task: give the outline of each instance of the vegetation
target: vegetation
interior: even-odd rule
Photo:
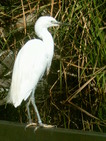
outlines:
[[[106,2],[102,0],[98,1],[94,0],[66,0],[68,1],[62,0],[51,0],[51,2],[47,0],[20,0],[22,1],[14,0],[9,0],[0,2],[0,44],[0,69],[4,69],[0,73],[0,95],[1,99],[6,95],[10,85],[11,72],[13,64],[13,61],[10,63],[11,67],[4,63],[4,61],[9,54],[13,58],[8,61],[13,60],[14,59],[18,51],[27,40],[31,39],[36,37],[33,27],[36,20],[39,16],[44,15],[50,15],[56,18],[58,20],[69,25],[64,25],[58,28],[50,29],[54,37],[55,45],[55,53],[51,69],[49,76],[44,78],[42,81],[45,85],[39,93],[39,87],[36,93],[36,100],[40,114],[44,123],[53,124],[57,125],[59,127],[84,130],[106,132],[106,68],[106,42],[105,44],[106,37],[105,33],[106,29],[106,10],[105,6]],[[13,120],[11,121],[27,122],[26,115],[27,115],[26,110],[24,104],[16,110],[10,104],[4,110],[0,106],[0,119]],[[35,119],[34,112],[32,109],[32,115],[34,121]],[[3,85],[3,82],[7,84],[8,79],[8,85]],[[41,95],[41,91],[43,92]]]

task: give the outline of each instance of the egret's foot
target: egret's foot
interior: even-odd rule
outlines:
[[[41,123],[37,125],[34,130],[35,131],[39,128],[54,128],[58,126],[53,125],[49,125]]]
[[[38,124],[36,123],[31,122],[33,123],[28,123],[25,128],[27,128],[31,126],[38,126]]]
[[[57,127],[53,125],[49,125],[41,123],[42,124],[39,124],[40,127],[47,128],[52,128]]]

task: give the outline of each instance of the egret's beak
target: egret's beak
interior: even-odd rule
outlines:
[[[58,25],[61,25],[61,22],[57,22]]]
[[[62,25],[61,24],[61,22],[56,21],[55,25],[58,26]]]
[[[64,23],[56,21],[55,26],[65,26],[63,25],[67,26],[71,26],[70,25],[69,23]]]
[[[59,22],[59,25],[64,26],[64,25],[69,26],[71,25],[69,23],[65,23]]]

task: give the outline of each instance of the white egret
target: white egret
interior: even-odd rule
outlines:
[[[22,47],[17,56],[15,62],[13,69],[12,80],[10,89],[9,93],[5,99],[8,102],[6,103],[11,103],[16,107],[17,107],[22,104],[23,99],[25,102],[28,98],[29,100],[26,105],[28,113],[29,123],[32,124],[32,122],[29,107],[29,106],[31,102],[33,106],[37,116],[38,122],[38,126],[45,127],[50,127],[49,125],[43,124],[38,111],[37,107],[35,103],[34,93],[38,82],[42,77],[46,69],[48,74],[50,68],[53,56],[54,50],[54,43],[53,38],[48,30],[49,27],[58,26],[59,26],[60,22],[56,21],[53,17],[47,16],[43,16],[39,18],[35,24],[34,28],[37,35],[40,39],[32,39],[30,40]]]

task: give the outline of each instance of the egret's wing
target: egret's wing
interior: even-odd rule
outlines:
[[[33,39],[35,40],[28,41],[24,46],[19,52],[16,59],[14,66],[12,80],[9,96],[10,96],[10,100],[14,105],[16,107],[21,104],[22,100],[26,100],[28,98],[32,91],[36,86],[39,80],[42,76],[43,75],[45,70],[47,66],[47,59],[45,51],[45,48],[43,42],[39,40]]]

